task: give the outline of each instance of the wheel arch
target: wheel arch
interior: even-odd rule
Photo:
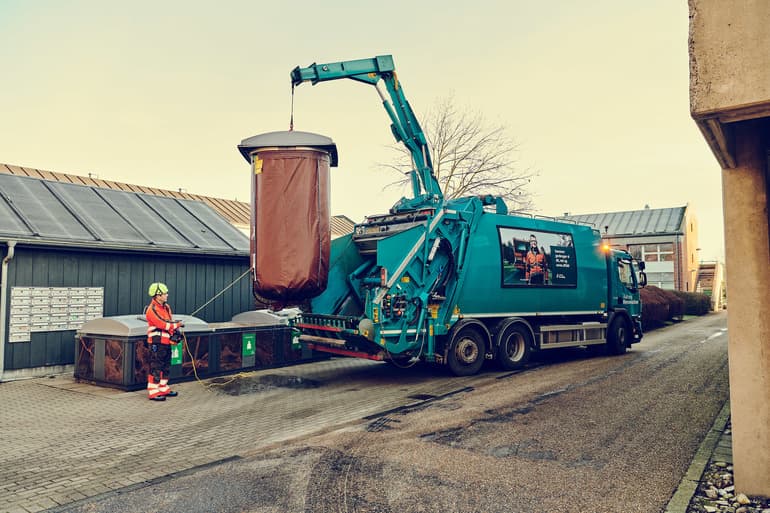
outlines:
[[[613,311],[612,311],[608,319],[607,326],[611,326],[615,319],[620,318],[624,320],[629,328],[633,329],[633,323],[630,315],[626,309],[622,308],[617,308]]]
[[[633,321],[629,313],[624,309],[616,309],[608,319],[606,338],[606,345],[608,353],[612,355],[617,355],[624,354],[627,349],[631,347],[634,331],[634,326]],[[614,328],[616,322],[622,322],[624,326],[623,344],[619,344],[617,337],[617,333]]]
[[[477,328],[486,339],[487,346],[487,350],[489,350],[491,345],[494,343],[492,335],[490,331],[484,323],[477,319],[473,318],[464,318],[456,322],[444,337],[444,342],[442,350],[444,363],[446,363],[449,349],[454,336],[461,330],[467,327],[472,327]]]
[[[516,324],[524,325],[530,336],[531,349],[537,349],[536,338],[534,330],[530,323],[525,319],[521,317],[508,317],[500,320],[495,326],[492,334],[491,335],[491,339],[494,346],[494,350],[497,351],[500,343],[499,336],[510,326]]]

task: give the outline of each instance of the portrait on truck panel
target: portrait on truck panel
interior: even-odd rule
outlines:
[[[571,285],[560,279],[554,280],[557,266],[574,266],[574,262],[565,261],[564,255],[574,255],[572,235],[567,233],[556,233],[500,227],[499,231],[501,248],[502,268],[502,285],[530,285],[534,286],[565,285]],[[559,262],[554,261],[557,254]]]

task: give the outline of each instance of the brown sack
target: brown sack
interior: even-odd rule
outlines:
[[[271,149],[258,150],[253,156],[251,257],[255,272],[254,293],[263,298],[283,303],[298,302],[316,296],[325,290],[328,277],[330,242],[330,227],[329,154],[315,149]]]

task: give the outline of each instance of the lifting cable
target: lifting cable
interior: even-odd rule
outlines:
[[[233,286],[250,272],[253,270],[250,266],[246,271],[218,293],[214,296],[211,299],[195,310],[189,315],[193,316],[196,314]]]
[[[198,375],[195,358],[190,349],[187,340],[186,335],[182,329],[183,345],[183,350],[185,350],[189,357],[191,362],[194,375],[196,380],[208,390],[214,386],[224,386],[234,381],[243,375],[243,373],[239,373],[233,376],[232,379],[222,383],[204,383]],[[204,308],[216,299],[242,279],[254,269],[250,266],[246,271],[200,307],[193,311],[190,315],[193,316]]]
[[[292,83],[291,94],[291,103],[290,120],[289,131],[293,131],[294,125],[293,114],[294,116],[294,95],[295,87],[294,83]]]

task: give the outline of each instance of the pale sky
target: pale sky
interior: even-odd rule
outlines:
[[[386,3],[334,0],[321,2],[201,1],[0,0],[0,162],[4,163],[133,183],[248,202],[250,167],[236,149],[241,140],[257,134],[288,129],[291,106],[290,70],[295,67],[391,54],[408,100],[418,114],[450,94],[463,107],[482,113],[491,124],[504,124],[519,147],[518,162],[540,172],[531,185],[539,215],[563,215],[691,205],[698,219],[702,260],[724,260],[720,168],[689,114],[688,13],[687,0],[595,0],[590,2],[498,0],[464,2],[392,0]],[[377,165],[393,157],[389,121],[373,87],[347,80],[299,86],[295,93],[294,129],[330,136],[338,146],[340,166],[331,170],[331,211],[359,222],[368,214],[385,213],[403,193],[383,187],[397,178]]]

